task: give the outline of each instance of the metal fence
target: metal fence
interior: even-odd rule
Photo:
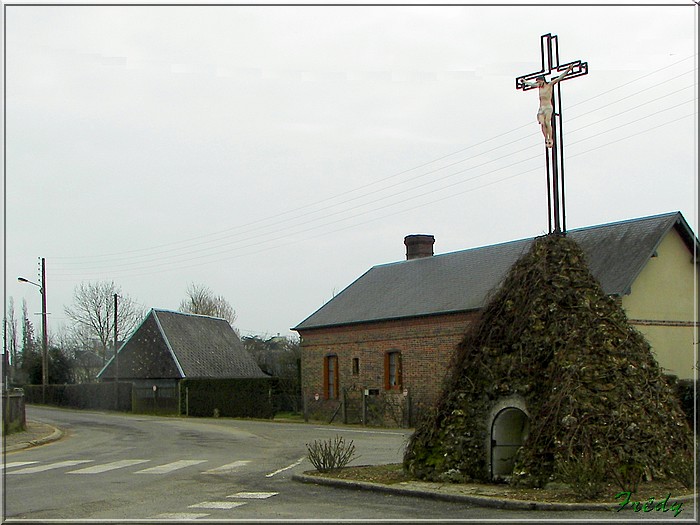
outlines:
[[[144,413],[164,415],[165,414],[171,414],[176,415],[179,411],[179,394],[177,386],[161,386],[153,385],[148,387],[134,385],[132,392],[132,411],[135,413]]]

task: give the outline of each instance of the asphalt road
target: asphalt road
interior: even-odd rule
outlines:
[[[510,522],[523,519],[536,520],[623,518],[622,513],[614,516],[597,512],[572,512],[560,513],[508,511],[394,495],[304,484],[292,480],[292,474],[314,469],[306,457],[306,443],[339,435],[354,442],[359,457],[352,464],[400,463],[408,432],[399,430],[223,419],[183,419],[34,407],[28,407],[28,418],[59,426],[66,434],[61,441],[7,454],[3,462],[4,516],[6,520],[155,520],[162,522],[173,520],[349,520],[501,520]]]

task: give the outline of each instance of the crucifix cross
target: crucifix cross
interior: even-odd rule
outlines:
[[[545,151],[547,178],[549,233],[566,233],[564,195],[563,131],[562,126],[561,91],[560,82],[588,74],[588,63],[579,61],[560,64],[558,48],[558,39],[556,35],[547,34],[541,36],[541,70],[524,75],[516,78],[516,89],[526,91],[538,87],[540,104],[536,119],[540,123],[545,140]],[[550,176],[550,165],[553,172]],[[558,74],[552,78],[552,73]]]

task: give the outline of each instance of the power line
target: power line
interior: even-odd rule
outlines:
[[[237,247],[238,250],[243,250],[274,242],[276,243],[269,248],[240,254],[240,256],[246,256],[277,248],[291,243],[280,243],[276,241],[283,241],[291,235],[298,235],[307,233],[322,228],[326,228],[332,225],[354,219],[360,216],[375,213],[381,210],[397,206],[416,199],[423,199],[428,195],[444,191],[451,188],[474,180],[518,165],[530,160],[539,159],[539,154],[523,160],[514,162],[508,165],[499,167],[487,172],[463,181],[459,181],[416,196],[410,197],[397,202],[392,202],[376,208],[332,221],[300,230],[281,232],[276,232],[280,235],[274,238],[262,240],[242,246]],[[204,260],[202,264],[208,264],[206,260],[215,257],[211,262],[233,259],[239,256],[226,257],[232,250],[228,249],[226,250],[220,250],[214,253],[205,254],[179,261],[169,263],[167,269],[177,269],[193,267],[198,265],[189,264],[183,267],[181,264],[185,264]],[[117,270],[112,266],[101,273],[107,272],[111,274],[147,270],[152,269],[158,271],[164,270],[163,261],[153,261],[155,264],[145,266],[142,264],[136,268],[130,268],[123,271]],[[453,193],[446,198],[489,186],[510,179],[523,173],[542,170],[539,165],[530,170],[504,178],[483,184],[473,189],[466,190],[466,192]],[[599,133],[597,136],[610,132],[652,116],[666,111],[664,110],[636,120]],[[413,205],[410,209],[421,207],[444,200],[444,197],[436,200],[425,202],[421,204]],[[58,275],[64,276],[73,275],[77,277],[86,277],[86,271],[84,270],[77,274],[65,274],[62,272],[54,272]],[[330,232],[343,231],[350,228],[356,227],[366,223],[361,223],[335,229]],[[574,145],[595,137],[588,137],[569,144]],[[569,159],[588,152],[586,151],[572,155],[568,155]],[[613,143],[628,138],[624,137],[615,141],[608,142]],[[395,213],[401,213],[407,210],[400,210]],[[640,133],[637,133],[629,136],[635,136]],[[679,106],[690,101],[676,105]],[[172,265],[180,263],[177,267]],[[384,214],[382,217],[389,216]],[[368,221],[371,222],[377,218]]]
[[[268,225],[240,231],[244,228],[282,217],[332,201],[358,191],[375,186],[379,184],[469,150],[530,126],[529,124],[524,124],[518,127],[430,161],[367,184],[349,190],[341,194],[318,200],[304,206],[253,221],[231,228],[201,235],[197,237],[139,249],[122,251],[117,253],[80,256],[52,256],[60,268],[61,263],[66,264],[81,264],[84,259],[111,258],[108,262],[116,260],[122,260],[130,254],[144,253],[134,257],[146,257],[161,256],[167,253],[176,252],[184,248],[174,248],[158,251],[161,248],[183,245],[185,249],[215,243],[220,243],[221,239],[215,239],[202,241],[202,238],[224,235],[229,236],[230,232],[239,230],[241,234],[286,223],[290,219],[280,220]],[[478,154],[417,176],[381,189],[381,192],[426,176],[436,172],[523,140],[528,137],[523,137]],[[606,94],[670,68],[694,57],[692,55],[608,90],[588,99],[571,106],[572,107],[588,102]],[[307,212],[292,218],[292,220],[318,213],[336,207],[341,204],[346,204],[370,195],[368,193],[319,209]],[[638,94],[675,79],[688,73],[687,72],[678,76],[653,85],[638,92]]]
[[[493,159],[478,165],[463,169],[418,185],[394,193],[388,197],[376,198],[371,201],[360,204],[349,209],[336,211],[331,214],[327,214],[320,218],[309,220],[302,223],[283,228],[282,231],[293,227],[295,228],[321,220],[326,221],[322,225],[301,231],[305,232],[331,224],[335,224],[342,221],[352,219],[354,216],[337,220],[330,223],[327,222],[328,217],[352,212],[361,206],[366,207],[372,204],[386,200],[386,198],[392,198],[447,179],[461,173],[478,168],[529,149],[529,147],[504,155],[497,159]],[[447,155],[438,158],[410,169],[406,170],[363,186],[358,187],[343,194],[320,200],[306,206],[247,223],[249,225],[258,224],[270,220],[271,218],[284,216],[310,207],[319,204],[325,203],[356,191],[376,185],[420,168],[425,167],[455,155],[491,141],[529,126],[531,124],[525,124],[505,133],[480,142]],[[440,171],[474,159],[480,156],[534,136],[539,135],[534,133],[528,135],[493,148],[469,157],[432,170],[421,174],[406,181],[393,184],[380,190],[384,191],[419,179]],[[471,178],[426,192],[417,197],[413,197],[409,200],[417,198],[453,187],[458,184],[462,184],[503,169],[531,160],[537,157],[531,157]],[[217,252],[203,255],[196,258],[197,259],[220,255],[231,250],[221,251],[221,247],[234,244],[234,240],[223,244],[219,241],[217,245],[213,247],[201,250],[197,250],[180,253],[174,256],[176,258],[212,250],[218,250]],[[325,206],[319,210],[308,212],[296,217],[296,219],[314,214],[329,209],[334,209],[340,204],[348,204],[373,193],[370,193],[348,199],[338,204]],[[107,255],[90,256],[67,258],[77,262],[64,261],[64,264],[89,264],[84,259],[103,257],[107,257]],[[150,248],[128,252],[122,252],[116,260],[124,260],[123,254],[128,253],[134,253],[148,251],[153,251],[157,247],[150,247]],[[149,255],[142,255],[137,257],[160,257],[162,254],[181,250],[181,248],[168,250]],[[654,72],[645,75],[622,85],[623,86],[647,77],[659,71],[669,68],[672,64]],[[201,236],[199,237],[219,235],[234,230],[241,227],[237,227]],[[389,204],[380,207],[370,211],[359,214],[360,215],[383,209],[387,207],[402,203],[407,201],[403,200],[397,203]],[[629,109],[617,114],[616,116],[626,112],[631,111],[659,99],[657,98]],[[136,261],[119,265],[115,265],[118,267],[140,265],[147,261]],[[189,245],[184,247],[184,249],[191,248],[205,244],[209,244],[216,241],[205,241]],[[279,237],[276,238],[257,242],[251,245],[243,246],[243,249],[279,239]],[[617,87],[595,96],[585,102],[595,99],[603,94],[608,93],[617,89],[622,86]],[[263,227],[257,228],[269,228],[278,224],[288,224],[289,221],[278,221],[277,223]],[[178,241],[174,243],[169,243],[161,246],[171,246],[177,244],[187,243],[189,241]],[[105,262],[114,270],[114,264],[115,258]],[[659,85],[659,83],[635,93],[635,95],[653,88]],[[276,230],[264,235],[274,235],[279,233],[280,229],[276,228]],[[596,123],[592,123],[572,131],[577,131]],[[612,117],[612,115],[598,121],[599,123]],[[256,231],[255,227],[247,231]],[[598,109],[608,106],[612,104],[607,104]],[[684,59],[674,64],[682,62],[687,59]],[[630,95],[621,100],[628,98],[634,95]],[[240,237],[245,231],[238,234]],[[92,264],[99,263],[95,260]],[[244,241],[251,239],[247,238],[242,240]],[[663,82],[663,83],[671,81],[672,79]],[[259,239],[259,235],[254,238]],[[292,232],[296,234],[301,232]]]
[[[280,240],[279,236],[261,241],[260,236],[247,237],[238,243],[231,241],[217,245],[214,253],[207,253],[202,250],[196,250],[180,253],[174,257],[181,257],[202,253],[197,257],[187,260],[200,259],[227,253],[231,250],[226,249],[222,250],[223,247],[251,240],[257,241],[243,246],[244,249],[249,247]],[[528,146],[497,159],[493,159],[474,166],[455,171],[437,179],[394,193],[391,198],[431,185],[455,176],[487,165],[496,161],[501,161],[505,158],[532,149]],[[525,162],[539,158],[539,154],[499,167],[487,172],[424,192],[407,200],[412,200],[457,186],[502,170],[516,166]],[[351,219],[353,216],[345,217],[329,222],[328,218],[354,212],[360,207],[355,207],[348,210],[338,210],[323,217],[323,224],[310,228],[290,232],[293,234],[303,233],[308,231]],[[154,262],[161,264],[161,258],[158,257],[143,261],[137,261],[120,264],[110,264],[111,270],[132,266],[141,266],[145,263]],[[576,132],[609,119],[624,114],[659,99],[655,99],[616,114],[578,128],[571,132]],[[612,129],[618,129],[623,126],[639,121],[669,110],[692,101],[686,101],[671,107],[668,107]],[[282,229],[289,230],[317,222],[322,219],[312,219]],[[385,204],[368,212],[360,212],[359,215],[375,211],[406,202],[406,199],[401,201]],[[363,203],[362,207],[386,201],[387,197],[379,197],[371,201]],[[99,270],[93,266],[89,268],[81,268],[82,273],[92,270]],[[280,234],[280,229],[267,234],[271,235]],[[582,139],[568,145],[572,145],[589,139]],[[66,275],[62,271],[58,270],[57,275]],[[601,133],[606,133],[612,130],[608,130]]]
[[[523,171],[458,192],[410,207],[412,208],[392,212],[357,223],[328,231],[307,238],[315,238],[336,233],[361,226],[392,216],[407,212],[419,207],[425,207],[519,177],[535,171],[542,171],[541,165],[527,170]],[[678,118],[600,145],[581,152],[567,155],[569,159],[581,156],[616,143],[632,138],[695,115],[691,113]],[[185,269],[201,266],[202,263],[176,266],[170,265],[166,267],[158,265],[132,270],[137,271],[151,269],[155,270],[134,274],[127,274],[127,278]],[[225,257],[210,261],[202,264],[211,264],[257,254],[297,243],[297,239],[286,242],[278,243],[272,246],[252,252]],[[413,200],[418,196],[400,202],[386,205],[371,211],[376,211],[387,208]],[[626,123],[606,131],[607,132],[621,128],[631,123]],[[315,227],[295,233],[304,233],[319,228]],[[573,144],[579,143],[594,137],[577,141]],[[489,174],[502,169],[502,168],[492,170]],[[541,157],[537,156],[525,160],[530,160]],[[647,117],[643,117],[633,122],[642,120]],[[194,259],[180,262],[187,263]],[[289,236],[283,235],[280,240]],[[689,101],[677,105],[679,106],[689,102]],[[433,192],[439,191],[447,188],[442,188]],[[78,275],[84,277],[84,273]],[[328,226],[324,224],[319,227]],[[268,241],[257,243],[262,244]],[[361,214],[350,218],[355,218]],[[53,279],[59,281],[62,279]]]

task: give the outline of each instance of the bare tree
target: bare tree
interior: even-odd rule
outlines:
[[[211,289],[203,285],[199,285],[192,283],[188,286],[186,293],[187,297],[180,304],[179,311],[186,313],[190,313],[221,318],[227,320],[232,327],[237,317],[236,312],[227,300],[222,296],[215,296]]]
[[[254,358],[261,369],[266,373],[277,378],[278,408],[282,411],[300,412],[302,410],[300,372],[301,356],[300,341],[296,338],[278,336],[269,338],[265,338],[258,336],[246,336],[241,339],[245,348]]]
[[[103,363],[96,350],[95,338],[90,336],[86,328],[77,324],[70,327],[64,325],[59,328],[57,332],[49,341],[50,347],[59,349],[68,360],[71,367],[71,378],[74,383],[87,383],[94,382],[96,375],[103,366]]]
[[[73,321],[76,333],[80,332],[83,339],[87,335],[99,341],[98,355],[102,358],[103,364],[108,359],[107,350],[114,338],[114,294],[118,295],[117,321],[118,325],[118,335],[123,339],[129,336],[142,320],[145,314],[144,309],[128,296],[121,293],[121,289],[112,282],[101,281],[93,283],[82,283],[75,288],[74,293],[73,305],[64,309],[67,316]]]

